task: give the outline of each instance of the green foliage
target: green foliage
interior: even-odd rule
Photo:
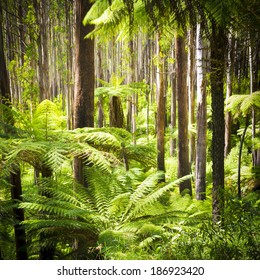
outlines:
[[[235,117],[238,117],[239,113],[240,114],[245,117],[248,114],[254,109],[259,110],[260,108],[260,92],[258,91],[256,91],[249,95],[234,95],[229,98],[227,102],[226,110],[230,111]]]
[[[235,259],[259,259],[260,257],[258,248],[259,248],[260,235],[259,234],[258,225],[260,216],[259,209],[259,197],[253,194],[248,195],[241,200],[234,199],[232,195],[226,194],[227,199],[226,203],[225,218],[224,226],[217,225],[206,219],[201,219],[199,223],[193,227],[180,227],[170,238],[161,251],[161,257],[164,259],[226,259],[230,260]]]

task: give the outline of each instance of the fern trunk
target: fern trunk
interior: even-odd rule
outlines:
[[[110,100],[110,105],[109,103],[110,109],[110,127],[124,128],[124,117],[122,105],[120,97],[116,96],[113,96]]]

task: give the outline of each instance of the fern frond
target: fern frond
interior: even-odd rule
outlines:
[[[60,235],[67,234],[68,229],[71,234],[73,233],[74,234],[78,231],[92,232],[96,233],[98,231],[97,230],[93,224],[94,223],[90,223],[77,220],[66,220],[64,219],[60,220],[54,219],[56,220],[46,219],[47,220],[42,219],[38,220],[37,219],[33,220],[26,220],[21,224],[25,225],[28,231],[38,231],[38,235],[39,234],[43,232],[55,231],[56,232]],[[75,238],[75,235],[72,235],[71,238]],[[42,229],[41,231],[39,230]]]
[[[103,13],[108,7],[108,2],[109,1],[105,0],[97,1],[95,1],[92,5],[90,9],[87,14],[84,18],[83,20],[83,24],[85,25],[92,22],[95,19],[101,16]]]
[[[90,37],[94,35],[92,34],[94,34],[100,31],[100,30],[108,34],[110,31],[113,35],[115,29],[120,25],[120,23],[127,19],[127,12],[123,3],[121,0],[115,0],[110,7],[109,7],[97,18],[93,19],[90,23],[95,25],[96,27],[93,32],[92,32],[87,36]]]
[[[70,147],[68,145],[61,142],[57,143],[53,143],[53,141],[51,146],[44,155],[43,158],[43,164],[47,166],[52,170],[57,170],[69,159],[64,155],[67,154],[68,154],[69,150]]]
[[[52,131],[58,130],[62,128],[63,127],[62,125],[64,122],[63,118],[61,117],[60,112],[56,104],[46,99],[39,104],[36,109],[35,114],[34,114],[32,123],[33,129],[35,133],[36,138],[41,139],[47,140],[51,138],[52,134]]]
[[[152,205],[158,202],[159,198],[170,191],[181,183],[191,178],[191,175],[187,175],[164,186],[153,192],[152,192],[142,199],[138,200],[138,203],[134,205],[134,207],[129,212],[125,218],[125,221],[129,219],[134,219],[139,217],[147,207]]]
[[[239,113],[243,115],[244,116],[246,116],[253,108],[258,109],[260,108],[260,91],[253,92],[253,93],[249,95],[234,95],[230,97],[227,101],[226,110],[230,111],[234,116],[238,117]]]
[[[233,95],[227,100],[226,109],[226,110],[231,112],[234,116],[237,116],[237,113],[240,112],[240,108],[241,104],[243,101],[248,95]]]
[[[75,140],[77,140],[81,142],[85,142],[91,145],[96,146],[103,147],[116,148],[120,148],[121,146],[120,141],[113,134],[100,130],[88,128],[84,128],[82,129],[77,129],[75,135]]]
[[[140,184],[132,194],[130,198],[129,203],[122,218],[123,221],[128,216],[131,209],[135,208],[137,204],[139,204],[141,199],[142,199],[152,191],[150,190],[153,190],[157,184],[162,174],[163,173],[157,173],[153,174],[150,176]]]
[[[5,159],[7,165],[18,164],[23,162],[27,162],[33,166],[37,165],[37,162],[40,162],[40,159],[45,152],[46,151],[46,147],[45,143],[34,141],[28,141],[28,139],[23,140],[13,141],[12,142],[10,152],[6,155]]]
[[[154,147],[147,145],[130,145],[132,144],[125,146],[125,152],[126,156],[129,160],[133,160],[140,163],[144,166],[147,167],[155,167],[156,165],[156,155]]]
[[[248,96],[242,101],[241,106],[241,112],[242,112],[244,116],[253,108],[258,109],[256,108],[260,109],[260,91],[256,91],[258,92],[254,92]]]

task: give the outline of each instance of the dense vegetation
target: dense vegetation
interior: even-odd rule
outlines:
[[[226,1],[202,0],[161,1],[87,0],[36,0],[16,1],[0,1],[0,221],[0,259],[260,259],[260,40],[259,1],[235,0]]]

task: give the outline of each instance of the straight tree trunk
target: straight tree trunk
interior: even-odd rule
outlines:
[[[162,52],[160,46],[160,35],[158,35],[157,41],[158,45],[157,54],[160,60],[162,61],[159,61],[159,65],[157,71],[157,104],[157,169],[162,171],[165,172],[165,145],[164,141],[165,129],[165,88],[164,83],[165,85],[164,74],[164,59],[162,56]],[[161,180],[163,181],[166,179],[164,178]]]
[[[74,97],[74,121],[73,128],[94,127],[94,54],[94,41],[90,39],[85,39],[86,35],[93,30],[93,26],[89,25],[85,27],[83,26],[82,22],[91,5],[90,1],[86,0],[75,0],[75,21],[76,19],[75,28],[75,74]],[[74,177],[77,182],[86,186],[88,186],[83,174],[83,164],[81,159],[75,156],[74,161]]]
[[[16,206],[15,205],[13,209],[14,221],[14,230],[16,249],[16,256],[17,260],[28,260],[27,247],[26,234],[25,230],[21,224],[24,220],[24,211]],[[16,172],[11,172],[10,176],[11,186],[11,196],[15,204],[22,201],[22,192],[21,177],[21,173],[19,168],[18,168],[14,171]]]
[[[73,57],[72,48],[72,44],[73,36],[72,32],[73,28],[72,25],[70,12],[72,9],[72,5],[69,0],[65,0],[65,7],[66,25],[68,30],[67,33],[67,40],[66,49],[67,57],[66,64],[67,68],[66,81],[66,91],[65,89],[66,95],[66,107],[67,123],[67,127],[69,130],[72,129],[73,125],[73,110],[72,106],[73,102],[73,91],[72,82],[73,62],[72,55]]]
[[[99,96],[98,99],[98,127],[100,128],[104,126],[104,119],[103,102],[103,96]],[[102,66],[102,52],[101,45],[99,45],[98,48],[97,56],[98,62],[97,73],[98,71],[97,77],[98,75],[99,79],[104,80],[104,76]],[[98,82],[97,86],[99,87],[103,85],[102,84]]]
[[[122,105],[120,96],[112,96],[110,100],[110,105],[109,103],[110,109],[110,127],[124,128],[124,117]]]
[[[46,0],[40,0],[38,3],[38,0],[33,0],[33,4],[36,16],[36,22],[39,28],[39,32],[37,40],[38,56],[38,68],[40,97],[40,101],[44,101],[42,100],[47,99],[50,97],[50,93],[49,70],[48,47],[48,37],[47,30],[48,16],[47,11],[49,4]]]
[[[195,124],[195,45],[195,41],[194,37],[195,33],[194,29],[190,29],[189,32],[189,38],[188,59],[188,86],[189,106],[189,125],[191,129]],[[189,134],[190,158],[190,164],[194,164],[196,155],[195,144],[195,136],[192,130]]]
[[[92,5],[91,1],[85,0],[75,0],[76,10],[76,18],[75,41],[75,85],[74,92],[75,96],[74,105],[74,128],[90,127],[94,126],[94,62],[94,41],[91,39],[83,39],[87,34],[93,30],[93,26],[89,25],[83,26],[82,22],[86,14]]]
[[[203,42],[200,23],[197,24],[196,45],[196,57],[197,79],[197,132],[196,153],[195,174],[195,178],[196,200],[204,200],[206,197],[206,150],[207,146],[206,142],[207,120],[207,116],[206,87],[205,64],[205,46]]]
[[[177,108],[176,99],[176,75],[175,66],[174,64],[172,68],[171,81],[171,100],[170,119],[170,130],[171,134],[173,134],[176,127],[176,112]],[[176,152],[176,140],[172,135],[170,138],[170,156],[173,157]],[[172,49],[172,58],[175,58],[174,47]]]
[[[188,104],[187,81],[187,55],[185,49],[185,39],[179,35],[177,35],[176,42],[176,86],[178,109],[178,178],[180,178],[191,173],[189,159],[189,153],[188,130]],[[192,193],[191,182],[189,178],[180,184],[180,193],[187,192],[191,195]]]
[[[225,33],[223,29],[213,24],[212,30],[211,49],[211,73],[210,80],[211,84],[212,104],[212,149],[213,175],[212,202],[212,206],[213,222],[215,223],[223,221],[224,203],[224,137],[225,133],[224,116],[224,93],[223,89],[224,81],[224,56],[226,43],[225,38]]]
[[[10,88],[9,77],[6,65],[6,61],[4,51],[3,29],[2,22],[2,7],[0,6],[1,7],[0,14],[0,100],[2,104],[6,104],[7,106],[11,101],[11,92]],[[4,115],[3,118],[5,117]]]
[[[229,49],[228,48],[227,63],[226,84],[226,101],[232,94],[232,82],[233,68],[232,49],[232,34],[229,34],[228,43],[229,41],[228,45]],[[231,129],[232,119],[231,112],[226,112],[225,117],[225,147],[224,154],[225,158],[227,157],[231,149]]]

